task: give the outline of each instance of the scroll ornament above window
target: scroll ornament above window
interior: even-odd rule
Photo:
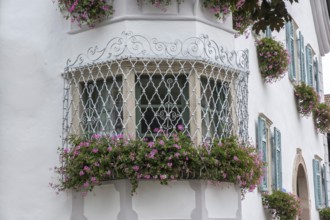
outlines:
[[[64,146],[68,144],[69,135],[75,135],[89,137],[94,134],[111,135],[123,134],[128,139],[143,138],[149,140],[154,140],[161,130],[171,134],[178,125],[182,125],[184,133],[190,136],[195,144],[211,142],[219,138],[237,136],[240,141],[248,141],[248,110],[247,106],[248,57],[247,51],[230,52],[226,51],[206,36],[196,37],[170,42],[159,41],[155,39],[150,40],[140,35],[124,32],[122,36],[111,39],[105,47],[100,50],[96,47],[89,49],[87,54],[80,54],[74,61],[68,60],[64,75],[65,83],[64,100],[63,135]]]

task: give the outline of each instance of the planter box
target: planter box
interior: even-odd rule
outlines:
[[[73,201],[73,216],[77,216],[71,220],[79,220],[83,219],[94,220],[112,219],[123,220],[202,220],[215,219],[219,220],[224,219],[228,220],[233,219],[241,220],[241,198],[240,189],[234,185],[229,183],[223,183],[215,185],[202,181],[176,181],[164,186],[157,181],[140,181],[137,192],[131,197],[130,192],[131,188],[128,180],[112,181],[104,185],[97,187],[84,198],[77,195]],[[81,203],[80,207],[76,205]]]

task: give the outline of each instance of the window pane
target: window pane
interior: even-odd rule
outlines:
[[[139,106],[137,107],[136,112],[137,117],[136,122],[138,127],[137,136],[140,137],[154,138],[157,132],[154,129],[162,129],[170,132],[177,129],[176,128],[178,124],[188,125],[189,111],[188,95],[189,85],[185,76],[177,76],[179,75],[167,76],[156,75],[150,76],[142,75],[136,83],[137,84],[136,93],[136,99]]]
[[[117,134],[122,132],[122,120],[123,116],[122,107],[122,96],[120,91],[122,87],[121,82],[121,78],[116,79],[116,82],[109,78],[107,79],[100,79],[94,82],[83,83],[81,84],[83,101],[82,106],[83,111],[82,115],[84,131],[87,135],[98,133],[103,134]]]

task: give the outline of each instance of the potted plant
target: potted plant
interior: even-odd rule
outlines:
[[[313,110],[313,116],[315,124],[319,132],[324,133],[326,133],[330,131],[330,108],[327,104],[323,103],[318,103]]]
[[[300,208],[300,203],[298,199],[295,195],[288,193],[280,191],[274,191],[273,193],[269,194],[264,194],[262,198],[262,202],[265,208],[270,210],[270,211],[273,216],[273,217],[278,218],[282,220],[294,220],[297,215],[299,214]]]
[[[330,220],[330,207],[326,207],[328,208],[324,208],[320,210],[319,209],[320,220]]]
[[[259,67],[261,74],[265,80],[265,82],[274,82],[284,77],[286,70],[287,72],[289,61],[289,56],[287,51],[284,47],[282,43],[275,40],[271,38],[264,38],[256,42],[257,51],[257,55],[259,63]]]
[[[317,104],[319,99],[317,94],[315,90],[311,87],[302,82],[303,83],[294,86],[294,90],[295,96],[297,99],[297,108],[299,113],[304,116],[309,116],[312,111]]]
[[[234,137],[215,141],[212,145],[195,146],[189,137],[182,132],[179,127],[179,132],[170,135],[165,132],[157,131],[160,135],[156,140],[148,142],[141,140],[127,140],[122,135],[112,136],[112,137],[96,134],[89,138],[72,137],[71,141],[72,149],[59,149],[61,165],[55,168],[55,172],[59,175],[59,183],[51,185],[59,192],[69,189],[80,190],[85,194],[96,186],[107,180],[126,179],[130,180],[132,187],[132,194],[137,190],[139,180],[151,180],[158,181],[162,184],[166,184],[170,181],[175,180],[209,180],[215,182],[230,182],[240,186],[242,195],[255,189],[263,172],[264,163],[259,157],[259,155],[254,147],[241,144]]]
[[[57,0],[60,11],[63,13],[66,19],[70,19],[72,23],[76,23],[80,26],[86,24],[92,28],[96,23],[100,22],[106,18],[112,16],[113,12],[113,8],[111,4],[110,4],[105,0],[96,0],[92,1],[86,0]]]

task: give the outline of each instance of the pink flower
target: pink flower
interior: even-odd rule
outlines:
[[[173,155],[177,158],[179,158],[180,154],[181,153],[176,153]]]
[[[239,161],[238,157],[236,156],[234,156],[233,159],[235,161]]]
[[[103,135],[97,134],[93,134],[91,138],[94,139],[100,139],[102,136]]]
[[[110,146],[106,149],[110,152],[112,151],[112,147]]]
[[[149,142],[148,145],[151,149],[152,148],[154,147],[154,142]]]
[[[150,175],[146,175],[145,174],[144,179],[150,179],[152,177]]]
[[[94,184],[97,180],[97,178],[96,177],[92,177],[91,180]]]
[[[173,146],[178,149],[182,149],[181,148],[179,145],[175,144]]]
[[[71,14],[72,13],[77,5],[78,5],[78,0],[75,0],[75,1],[68,10]]]
[[[148,157],[150,158],[154,158],[155,154],[158,152],[157,149],[153,149],[150,153]]]
[[[179,131],[183,131],[184,130],[184,126],[181,124],[180,123],[177,127]]]
[[[89,182],[85,182],[83,185],[85,188],[89,187]]]
[[[97,153],[98,151],[97,147],[96,149],[95,147],[92,151],[93,153]]]
[[[163,174],[164,175],[160,175],[160,179],[163,180],[167,178],[167,175]]]
[[[90,168],[88,166],[84,166],[83,170],[88,171],[86,172],[90,171]]]
[[[172,167],[172,162],[170,162],[168,163],[167,164],[168,167]]]
[[[164,146],[165,142],[162,140],[160,140],[159,143],[161,146]]]
[[[81,176],[83,176],[85,174],[84,171],[80,171],[79,174]]]
[[[102,5],[102,9],[105,11],[108,11],[109,10],[109,6],[108,5],[104,5],[103,7]]]
[[[134,164],[133,169],[136,173],[139,169],[139,166],[135,165]]]
[[[226,173],[223,173],[223,178],[226,179],[227,175]]]
[[[109,176],[111,175],[111,171],[109,169],[106,174]]]

